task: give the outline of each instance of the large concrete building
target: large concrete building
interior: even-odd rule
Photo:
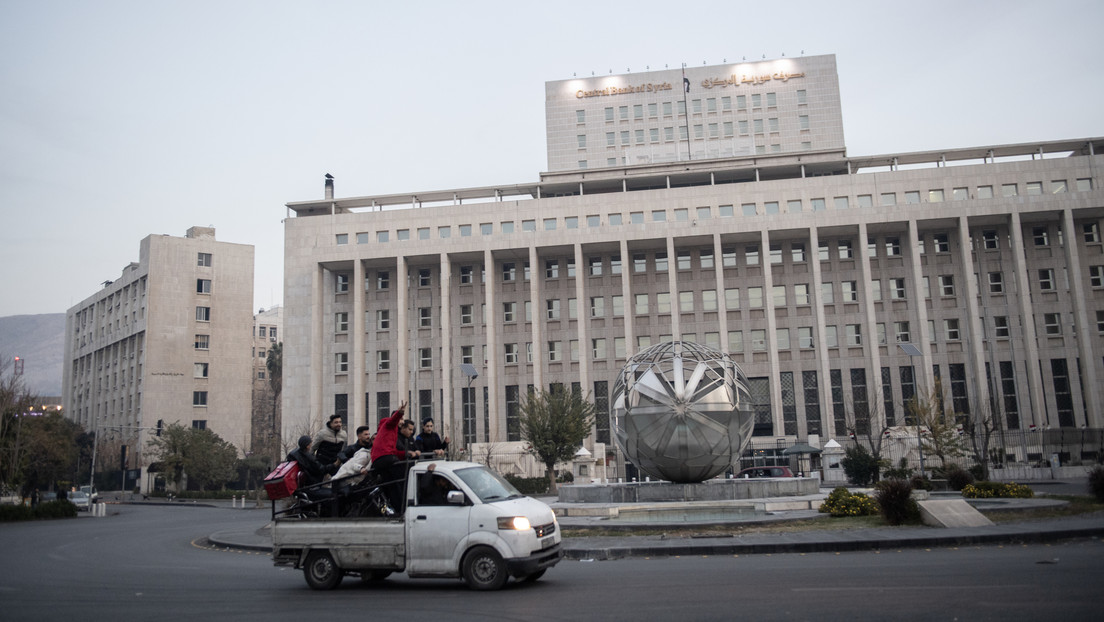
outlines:
[[[267,359],[274,348],[280,347],[283,330],[283,309],[279,305],[266,309],[261,309],[254,315],[253,346],[252,440],[251,447],[253,454],[271,458],[274,464],[279,462],[289,449],[281,442],[280,405],[279,389],[283,374],[278,375],[274,385]]]
[[[528,387],[577,384],[591,394],[600,412],[589,446],[610,441],[609,390],[627,356],[670,338],[696,341],[726,351],[747,371],[757,402],[755,450],[772,451],[797,441],[845,437],[858,419],[901,426],[908,398],[942,388],[945,407],[960,413],[988,411],[1008,430],[1101,427],[1104,419],[1104,259],[1101,137],[850,157],[844,148],[833,56],[687,70],[689,118],[680,106],[681,71],[554,82],[547,84],[549,171],[534,183],[344,198],[335,197],[330,179],[322,199],[289,203],[285,232],[284,436],[315,428],[331,413],[346,415],[351,425],[374,424],[403,398],[412,401],[414,417],[433,415],[463,444],[519,441],[518,404]],[[1008,449],[1007,461],[1036,459],[1031,452]],[[682,143],[665,128],[690,127]],[[471,364],[479,376],[462,373],[461,364]]]
[[[147,441],[159,427],[173,424],[210,429],[245,453],[251,444],[252,377],[254,373],[252,351],[254,250],[253,246],[216,241],[214,228],[191,227],[184,238],[152,234],[141,241],[138,261],[126,266],[118,279],[105,282],[101,290],[67,311],[63,386],[65,415],[98,434],[101,452],[127,445],[130,469],[142,469],[141,486],[147,486],[144,476],[151,460],[147,455]]]

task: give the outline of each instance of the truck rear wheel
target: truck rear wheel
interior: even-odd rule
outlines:
[[[492,547],[480,546],[474,548],[465,555],[461,565],[461,573],[465,582],[470,588],[478,590],[498,590],[507,582],[508,572],[504,560]]]
[[[305,581],[314,590],[331,590],[339,585],[343,577],[343,571],[337,566],[329,552],[324,550],[317,550],[308,554],[304,568]]]

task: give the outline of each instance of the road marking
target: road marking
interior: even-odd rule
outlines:
[[[1040,585],[1032,584],[1015,585],[1011,584],[999,584],[995,585],[954,585],[938,586],[934,585],[912,586],[900,586],[896,585],[882,586],[850,587],[845,586],[835,587],[811,587],[791,588],[791,592],[835,592],[846,591],[855,592],[878,591],[904,591],[933,590],[937,591],[950,590],[1003,589],[1040,589]]]

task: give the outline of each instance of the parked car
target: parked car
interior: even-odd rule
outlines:
[[[91,503],[99,503],[99,496],[98,491],[89,485],[84,485],[86,486],[81,486],[80,491],[89,496]]]
[[[91,499],[84,491],[75,491],[69,493],[68,500],[75,505],[79,511],[90,511]]]
[[[763,466],[761,467],[754,467],[746,468],[738,472],[736,478],[771,478],[794,477],[794,475],[787,466]]]

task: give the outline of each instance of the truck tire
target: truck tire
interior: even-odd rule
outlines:
[[[479,546],[474,548],[465,555],[461,564],[461,574],[466,584],[471,588],[477,590],[498,590],[507,582],[508,573],[506,565],[502,558],[493,548],[485,546]]]
[[[303,568],[306,582],[314,590],[332,590],[340,584],[344,573],[336,564],[327,550],[317,550],[309,553]]]

